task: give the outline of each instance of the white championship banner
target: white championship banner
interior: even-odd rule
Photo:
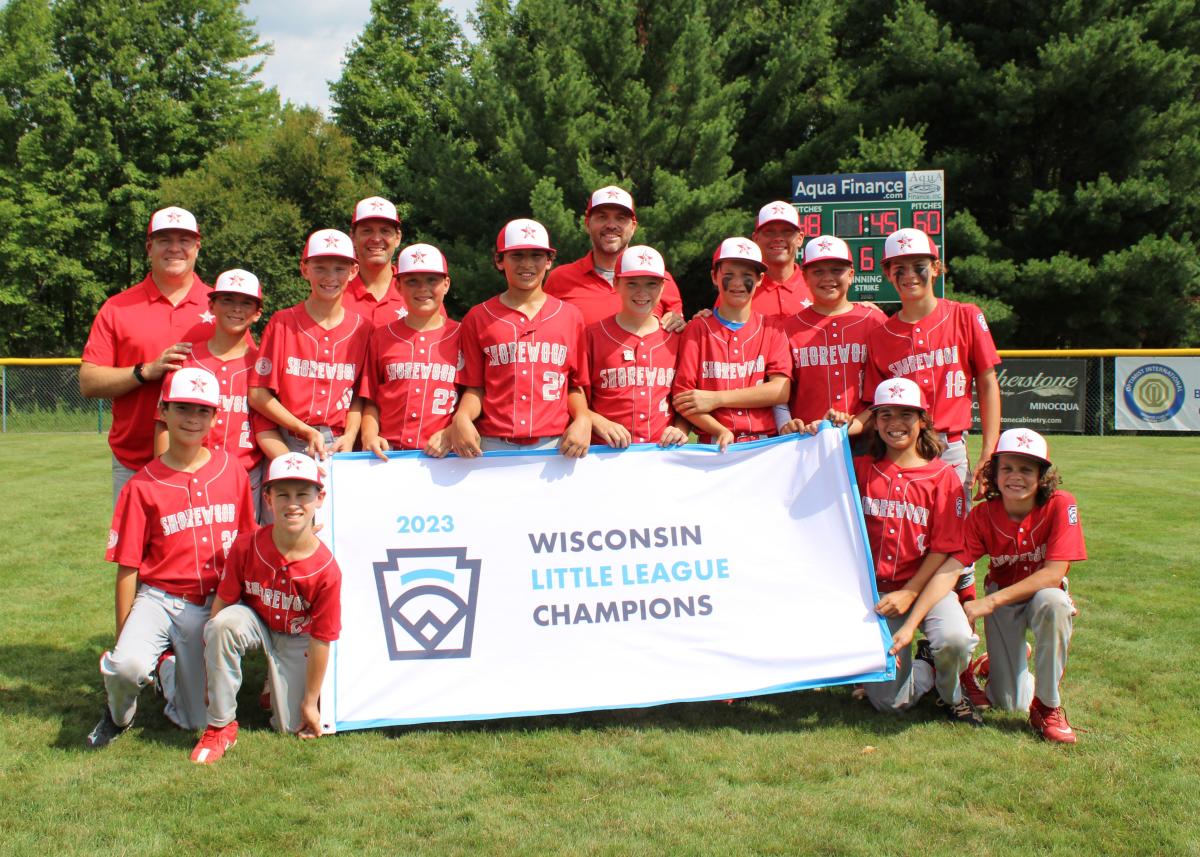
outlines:
[[[1115,361],[1115,429],[1122,430],[1200,431],[1200,357],[1150,357],[1145,358],[1117,357]]]
[[[895,674],[886,626],[872,610],[877,595],[844,431],[827,430],[814,437],[796,436],[731,446],[724,455],[705,445],[663,450],[647,445],[616,452],[602,447],[579,461],[544,452],[501,452],[470,460],[397,453],[384,463],[365,453],[338,454],[330,463],[321,537],[330,543],[342,570],[342,628],[322,692],[322,719],[330,731],[419,723],[533,715],[738,697],[833,684],[881,680]]]

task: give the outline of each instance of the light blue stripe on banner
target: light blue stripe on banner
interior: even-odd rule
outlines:
[[[700,697],[671,699],[620,706],[607,705],[551,710],[535,710],[480,714],[468,714],[439,717],[383,719],[338,722],[334,725],[338,731],[451,722],[489,720],[524,717],[552,716],[602,711],[633,709],[675,704],[720,701],[733,698],[745,698],[817,688],[886,680],[894,677],[894,667],[890,674],[878,671],[842,677],[781,684],[755,690],[730,692]]]
[[[455,582],[455,576],[448,572],[436,569],[419,569],[402,575],[400,579],[402,585],[406,585],[414,580],[425,579],[435,579],[450,583]]]
[[[848,426],[844,425],[839,428],[843,436],[844,461],[858,518],[860,533],[863,541],[866,559],[866,574],[871,586],[873,605],[878,603],[880,596],[877,588],[874,563],[866,527],[848,434]],[[885,617],[875,614],[885,652],[891,647],[892,636]],[[890,681],[895,679],[895,656],[889,653],[886,656],[886,675],[884,680]],[[828,427],[834,427],[830,421],[822,421],[818,430],[824,430]]]

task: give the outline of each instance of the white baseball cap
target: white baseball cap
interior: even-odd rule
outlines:
[[[151,216],[147,230],[147,237],[159,231],[176,230],[188,232],[200,237],[200,233],[195,216],[190,212],[180,207],[172,206],[155,211]]]
[[[924,231],[913,228],[902,228],[890,234],[885,241],[883,261],[887,262],[899,258],[915,256],[927,256],[937,260],[939,256],[936,245]]]
[[[400,227],[401,223],[395,204],[379,196],[373,196],[361,200],[357,203],[351,223],[351,227],[362,221],[376,219],[391,222]]]
[[[796,208],[788,202],[776,200],[763,206],[758,212],[755,231],[772,222],[780,222],[788,224],[798,230],[801,229],[799,218]]]
[[[526,249],[543,250],[553,254],[556,250],[551,246],[548,233],[545,227],[538,222],[531,219],[520,218],[508,222],[498,234],[496,242],[496,253],[503,253],[508,251]]]
[[[261,284],[257,276],[250,272],[242,269],[232,269],[219,274],[213,287],[207,295],[211,298],[224,294],[239,295],[255,299],[262,304]]]
[[[893,378],[882,381],[876,388],[873,399],[872,410],[887,406],[907,407],[928,410],[927,404],[923,393],[918,385],[912,380],[905,378]]]
[[[312,233],[306,243],[302,261],[317,257],[328,256],[345,258],[356,262],[353,246],[350,238],[343,232],[333,229],[322,229]]]
[[[665,278],[665,263],[660,253],[653,248],[645,245],[637,245],[626,248],[618,258],[614,277],[624,277],[645,276],[661,278]]]
[[[268,477],[263,483],[264,488],[275,481],[290,480],[306,481],[322,487],[323,483],[321,475],[317,462],[309,456],[294,452],[291,452],[280,456],[271,461],[268,473]]]
[[[590,195],[585,213],[589,214],[595,208],[606,205],[618,206],[627,210],[636,220],[636,213],[633,199],[630,193],[617,186],[606,186],[595,191]]]
[[[1015,428],[1004,431],[1000,436],[992,458],[1002,453],[1019,454],[1047,464],[1051,463],[1048,457],[1048,444],[1044,437],[1034,431],[1023,428]]]
[[[724,239],[713,254],[712,265],[714,270],[721,261],[734,260],[749,262],[759,269],[765,271],[767,266],[763,263],[761,250],[757,244],[749,239],[738,237]]]
[[[396,267],[396,274],[401,275],[413,273],[434,273],[448,276],[448,267],[444,255],[435,247],[429,244],[417,243],[404,248],[399,254]]]
[[[845,262],[853,265],[853,258],[848,244],[840,238],[830,235],[822,235],[809,240],[804,247],[802,267],[818,262],[831,260]]]
[[[171,402],[204,405],[216,408],[219,402],[220,386],[218,379],[209,371],[196,367],[185,367],[172,372],[164,385],[161,401],[165,403]]]

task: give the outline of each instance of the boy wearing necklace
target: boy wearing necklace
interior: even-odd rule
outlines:
[[[759,246],[745,238],[725,238],[713,255],[711,279],[719,294],[720,306],[709,315],[694,318],[684,330],[673,389],[673,403],[677,412],[696,427],[701,443],[715,443],[723,453],[729,444],[774,436],[777,428],[772,407],[787,402],[790,389],[790,363],[783,333],[752,308],[752,298],[766,271]]]

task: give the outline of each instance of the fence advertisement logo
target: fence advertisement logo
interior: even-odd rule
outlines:
[[[479,587],[480,561],[466,559],[466,548],[428,549],[402,549],[388,548],[386,560],[373,563],[380,610],[390,660],[470,658]]]
[[[1115,362],[1115,383],[1114,398],[1116,413],[1115,425],[1118,430],[1145,430],[1200,431],[1200,357],[1162,357],[1155,359],[1118,357]]]
[[[1168,420],[1177,414],[1184,404],[1186,392],[1181,377],[1169,367],[1158,363],[1139,366],[1126,380],[1123,386],[1124,402],[1136,416],[1150,422],[1160,422]]]
[[[1003,428],[1026,427],[1041,431],[1082,433],[1085,428],[1085,411],[1087,387],[1087,361],[1066,359],[1017,358],[1006,360],[996,370],[1001,393],[1001,420]],[[973,402],[973,431],[981,431],[977,398]]]

